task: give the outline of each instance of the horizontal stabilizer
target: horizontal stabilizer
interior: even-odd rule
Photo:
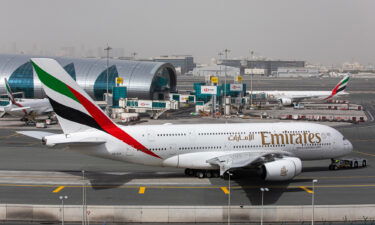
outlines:
[[[106,141],[102,140],[93,140],[91,141],[86,141],[68,142],[64,142],[56,143],[52,146],[55,147],[78,147],[91,146],[100,145],[106,143]]]
[[[1,110],[0,111],[0,118],[3,118],[6,114],[6,112]]]
[[[54,133],[39,131],[17,131],[17,133],[30,137],[37,139],[42,140],[42,138],[47,136],[54,135],[56,134]]]
[[[9,111],[21,111],[26,109],[30,109],[30,107],[20,107],[18,108],[13,108]]]

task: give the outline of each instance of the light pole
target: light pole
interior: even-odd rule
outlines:
[[[86,215],[85,204],[86,204],[85,201],[86,197],[85,196],[85,170],[80,171],[82,172],[82,225],[85,225],[85,213]]]
[[[133,59],[134,61],[136,59],[136,55],[139,53],[136,52],[134,52],[131,54]]]
[[[68,196],[59,196],[59,198],[61,201],[61,217],[62,225],[64,225],[64,199],[68,199]]]
[[[261,194],[261,206],[262,204],[261,212],[261,225],[263,225],[263,218],[264,202],[264,192],[268,192],[270,190],[267,188],[260,188]]]
[[[226,114],[226,92],[227,76],[227,66],[225,63],[225,71],[224,86],[224,114]],[[228,57],[228,53],[231,51],[227,49],[224,50],[226,62],[227,64]]]
[[[112,49],[107,43],[107,48],[103,49],[106,51],[107,51],[107,60],[106,64],[107,62],[106,78],[106,94],[108,99],[109,87],[109,53],[111,49],[112,51]]]
[[[230,225],[230,220],[231,214],[230,216],[231,212],[230,210],[231,200],[231,187],[230,178],[233,174],[228,171],[227,170],[228,178],[228,193],[229,191],[228,196],[228,207],[227,211],[228,217],[228,225]]]
[[[315,198],[314,200],[315,196],[315,183],[319,182],[317,181],[319,180],[315,179],[313,180],[312,181],[312,217],[311,224],[314,225],[314,202]]]
[[[221,69],[222,59],[223,53],[221,52],[218,53],[219,59],[219,63],[220,61],[219,68],[219,72],[220,70],[219,74],[221,77]]]
[[[221,69],[222,59],[223,53],[221,52],[218,53],[219,59],[219,75],[221,78],[222,73],[221,75],[222,70]],[[221,105],[223,106],[224,105],[223,101]],[[223,111],[224,113],[225,108]]]

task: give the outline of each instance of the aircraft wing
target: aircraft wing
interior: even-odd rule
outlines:
[[[207,163],[209,163],[213,165],[218,165],[220,169],[220,175],[222,175],[227,171],[231,169],[236,169],[249,167],[263,164],[263,163],[268,161],[273,158],[278,157],[287,156],[291,156],[291,153],[283,151],[273,151],[271,152],[246,152],[234,153],[220,156],[207,160]]]

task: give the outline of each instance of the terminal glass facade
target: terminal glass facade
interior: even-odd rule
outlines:
[[[23,92],[26,98],[33,98],[34,96],[34,91],[33,70],[31,62],[29,61],[20,66],[13,72],[9,78],[8,82],[13,92]]]

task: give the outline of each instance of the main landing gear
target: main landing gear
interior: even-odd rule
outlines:
[[[185,169],[185,175],[190,176],[194,176],[200,178],[218,178],[220,176],[219,171],[220,170],[207,170],[189,169]]]

